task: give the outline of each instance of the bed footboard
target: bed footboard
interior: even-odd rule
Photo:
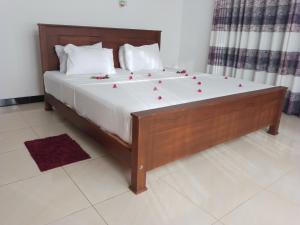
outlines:
[[[275,87],[273,88],[228,96],[207,100],[151,110],[133,113],[133,137],[131,163],[132,170],[131,179],[131,190],[136,193],[140,193],[146,190],[146,172],[157,167],[206,149],[213,146],[241,136],[259,129],[269,126],[269,134],[276,135],[278,131],[283,103],[286,91],[285,87]]]

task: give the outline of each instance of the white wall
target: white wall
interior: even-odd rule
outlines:
[[[198,71],[205,72],[208,56],[208,52],[210,33],[213,15],[214,4],[215,0],[184,0],[182,17],[181,34],[181,41],[179,59],[179,63],[180,67],[188,69],[194,71]]]
[[[182,0],[128,0],[128,7],[119,9],[118,0],[16,0],[0,0],[0,26],[1,30],[0,41],[0,99],[28,96],[32,96],[42,94],[41,87],[41,79],[39,51],[38,44],[37,23],[46,23],[114,27],[148,29],[158,29],[163,31],[162,36],[162,54],[165,65],[176,65],[179,55],[180,31],[182,8]]]

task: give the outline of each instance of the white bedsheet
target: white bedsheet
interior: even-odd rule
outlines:
[[[99,80],[91,79],[91,75],[84,75],[68,76],[57,71],[49,71],[44,74],[46,92],[52,95],[72,108],[80,115],[89,119],[103,129],[118,136],[126,142],[131,143],[131,113],[146,110],[179,104],[246,92],[269,88],[272,86],[255,83],[232,78],[224,79],[224,77],[207,74],[191,74],[187,76],[170,71],[162,72],[151,72],[150,76],[148,71],[131,74],[127,71],[123,70],[118,70],[116,74],[110,76],[110,79],[104,80]],[[112,87],[117,84],[117,88]],[[131,75],[133,79],[129,79]]]

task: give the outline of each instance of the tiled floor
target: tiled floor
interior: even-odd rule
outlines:
[[[0,108],[0,225],[164,225],[295,225],[300,225],[300,118],[283,115],[280,134],[274,137],[267,134],[262,130],[251,134],[157,169],[148,174],[148,191],[138,196],[133,195],[128,189],[129,169],[122,166],[105,153],[100,146],[53,112],[45,112],[41,103]],[[24,146],[23,141],[54,135],[67,133],[72,137],[91,155],[92,159],[76,163],[42,173],[40,172]]]

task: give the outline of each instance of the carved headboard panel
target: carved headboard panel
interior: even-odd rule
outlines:
[[[77,45],[88,45],[93,44],[98,42],[102,42],[104,48],[112,48],[114,53],[114,59],[115,67],[120,68],[118,56],[118,51],[120,46],[126,43],[136,46],[141,46],[141,45],[157,43],[160,45],[161,35],[161,31],[149,30],[126,29],[114,28],[91,27],[83,26],[57,25],[45,24],[38,24],[39,28],[40,46],[42,66],[42,71],[59,70],[59,64],[58,59],[55,52],[54,45],[65,45],[71,43]]]

